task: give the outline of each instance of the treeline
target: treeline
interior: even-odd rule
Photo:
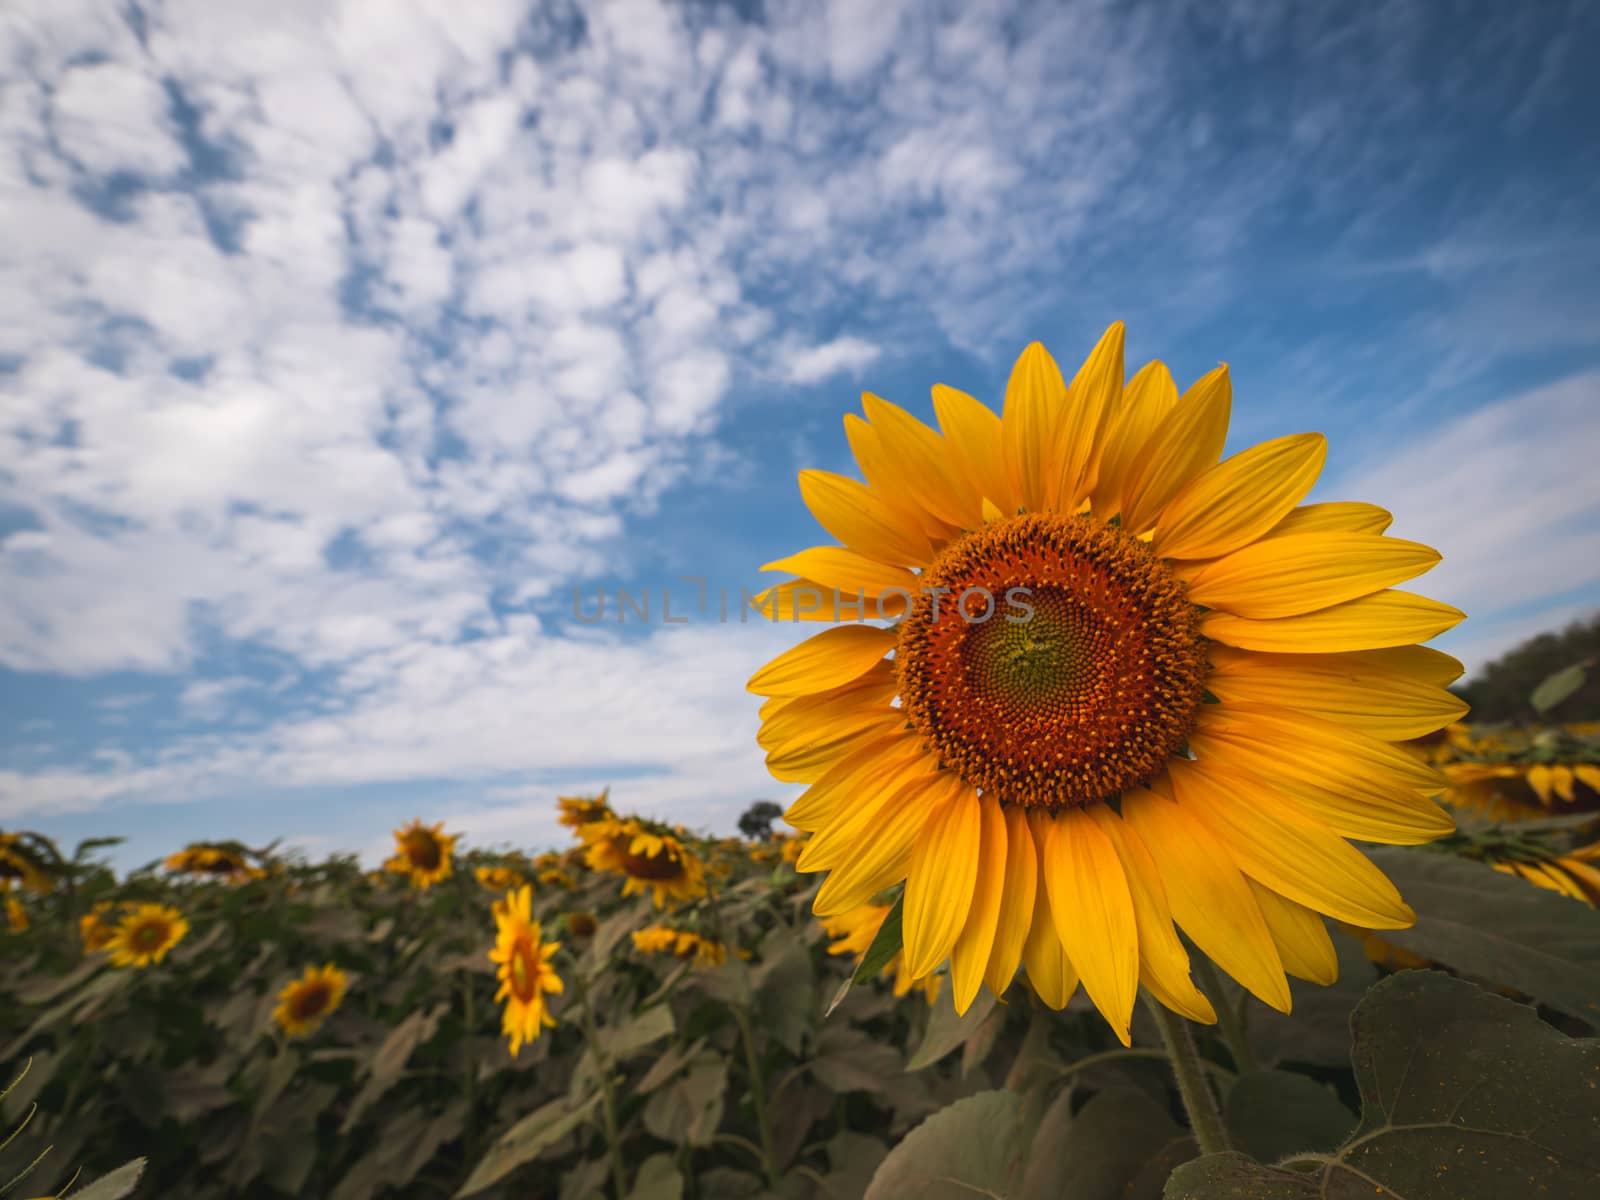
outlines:
[[[1546,632],[1523,642],[1485,667],[1471,682],[1455,687],[1454,691],[1473,706],[1470,720],[1476,723],[1517,722],[1539,720],[1562,723],[1600,719],[1600,610],[1587,618],[1573,622],[1560,632]],[[1585,678],[1579,687],[1543,712],[1537,711],[1533,695],[1547,679],[1576,665],[1585,668]]]

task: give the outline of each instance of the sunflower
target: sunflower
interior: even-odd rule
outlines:
[[[475,876],[479,884],[489,891],[500,893],[511,891],[527,882],[526,878],[515,869],[507,866],[480,866],[475,869]]]
[[[0,833],[0,887],[8,887],[14,884],[19,885],[38,894],[48,893],[52,888],[51,877],[44,865],[30,849],[24,835]]]
[[[557,887],[570,891],[576,888],[576,882],[566,871],[560,868],[548,868],[539,872],[537,879],[538,884],[542,887]]]
[[[866,483],[816,470],[800,473],[800,493],[821,525],[840,540],[767,565],[793,576],[754,600],[770,616],[835,623],[761,668],[748,687],[765,699],[760,740],[775,778],[809,785],[785,818],[811,836],[796,867],[829,873],[813,905],[819,917],[838,917],[904,880],[905,956],[915,979],[949,959],[957,1010],[966,1011],[982,983],[1002,994],[1021,962],[1045,1001],[1062,1007],[1079,983],[1125,1043],[1137,987],[1195,1020],[1214,1020],[1173,923],[1256,996],[1287,1011],[1286,974],[1331,981],[1337,960],[1319,913],[1383,929],[1415,920],[1390,881],[1345,839],[1421,844],[1451,831],[1452,819],[1428,798],[1443,788],[1438,772],[1392,743],[1421,736],[1462,716],[1466,706],[1442,687],[1461,673],[1453,658],[1416,646],[1462,620],[1459,610],[1395,588],[1439,560],[1429,547],[1383,536],[1391,515],[1361,502],[1301,505],[1321,469],[1326,443],[1317,433],[1278,438],[1220,461],[1232,399],[1226,366],[1209,373],[1180,397],[1165,366],[1152,362],[1123,386],[1123,329],[1113,325],[1069,385],[1041,345],[1028,346],[1012,371],[1001,416],[952,388],[933,389],[942,434],[871,394],[845,428]],[[900,619],[888,629],[861,620]]]
[[[1449,784],[1443,800],[1453,807],[1476,810],[1496,821],[1518,821],[1552,816],[1573,816],[1588,812],[1600,813],[1600,764],[1585,762],[1559,763],[1500,761],[1464,761],[1444,763],[1441,768]]]
[[[890,910],[890,906],[868,903],[833,917],[822,919],[823,930],[834,940],[827,950],[830,955],[852,955],[859,965],[877,935]],[[893,976],[893,994],[898,999],[915,989],[923,993],[928,1004],[933,1004],[939,995],[944,978],[943,974],[933,974],[916,980],[907,969],[903,951],[894,955],[883,968],[884,974]]]
[[[598,927],[598,921],[594,914],[585,910],[577,910],[565,914],[563,921],[566,932],[574,938],[585,939],[593,936]]]
[[[1535,885],[1578,900],[1592,907],[1600,907],[1600,866],[1600,841],[1562,853],[1510,857],[1491,863],[1497,871],[1522,878]]]
[[[273,1011],[273,1018],[288,1037],[301,1037],[312,1033],[341,1003],[348,985],[348,976],[331,962],[322,967],[308,966],[301,977],[288,983],[278,994],[279,1003]]]
[[[583,825],[578,832],[588,847],[586,862],[592,869],[616,872],[625,876],[624,897],[651,890],[658,910],[670,902],[676,904],[705,895],[704,867],[696,856],[675,835],[659,832],[636,819],[622,820],[612,819]]]
[[[30,921],[26,907],[8,889],[5,893],[5,906],[8,930],[12,933],[25,933],[30,926]]]
[[[142,968],[161,961],[169,950],[186,935],[190,927],[188,922],[176,908],[152,903],[139,903],[122,917],[106,946],[111,951],[111,962],[116,966]]]
[[[545,993],[562,993],[564,985],[553,969],[551,958],[560,948],[559,942],[542,943],[540,923],[531,920],[531,887],[524,885],[496,904],[497,942],[487,956],[498,965],[497,977],[502,983],[494,999],[506,1001],[503,1019],[503,1033],[510,1039],[510,1053],[516,1057],[522,1044],[538,1037],[544,1027],[553,1027],[556,1023],[547,1011]]]
[[[608,790],[595,797],[558,797],[559,814],[558,819],[559,823],[576,831],[583,825],[612,818],[614,815],[608,804]]]
[[[116,936],[116,922],[110,915],[115,907],[111,902],[103,901],[94,904],[91,911],[79,917],[80,940],[85,953],[94,953],[107,948]]]
[[[682,960],[692,960],[703,966],[720,966],[726,959],[726,949],[723,944],[690,931],[677,930],[661,926],[651,926],[631,934],[635,950],[643,954],[671,954]]]
[[[163,860],[165,868],[170,871],[204,876],[232,883],[264,878],[267,872],[250,864],[243,854],[231,847],[206,844],[193,844]]]
[[[406,875],[414,887],[425,889],[451,875],[451,858],[457,836],[442,833],[443,823],[437,823],[430,827],[423,825],[420,819],[415,819],[407,826],[393,832],[397,845],[397,853],[384,864],[386,870]]]

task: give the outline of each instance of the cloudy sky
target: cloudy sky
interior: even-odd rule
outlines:
[[[1595,4],[1478,2],[923,4],[894,1],[525,3],[518,0],[6,0],[0,14],[0,827],[128,837],[123,866],[206,836],[375,853],[403,818],[444,819],[478,843],[553,841],[553,794],[611,784],[623,806],[724,831],[751,800],[787,794],[764,775],[745,678],[795,630],[717,622],[718,591],[757,587],[759,565],[822,539],[797,499],[797,468],[848,469],[840,418],[867,388],[930,416],[929,385],[942,381],[996,402],[1012,358],[1038,337],[1071,369],[1111,320],[1127,320],[1129,366],[1160,356],[1184,384],[1225,359],[1236,383],[1232,447],[1303,429],[1330,435],[1329,467],[1315,499],[1373,499],[1396,512],[1394,534],[1438,545],[1446,560],[1420,587],[1472,614],[1442,645],[1477,666],[1518,639],[1600,606],[1600,163]],[[575,621],[573,588],[652,590],[652,621]],[[688,624],[660,623],[662,588]]]

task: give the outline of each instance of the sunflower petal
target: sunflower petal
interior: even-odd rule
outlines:
[[[931,814],[914,844],[905,895],[904,922],[906,968],[915,979],[929,974],[947,958],[971,910],[978,869],[981,811],[977,793],[964,786]]]
[[[1012,982],[1022,957],[1033,915],[1038,878],[1038,854],[1023,807],[1012,805],[1003,810],[1006,823],[1007,849],[1004,881],[994,940],[984,977],[985,983],[996,997],[1002,996]]]
[[[1292,1002],[1279,953],[1258,905],[1224,841],[1177,803],[1150,791],[1135,789],[1122,795],[1122,816],[1145,843],[1160,870],[1175,917],[1188,935],[1215,963],[1266,1004],[1288,1013]]]
[[[782,570],[840,591],[847,600],[863,595],[870,601],[896,589],[914,596],[918,577],[904,568],[892,567],[843,547],[824,546],[812,548],[762,566],[761,571]]]
[[[858,843],[856,851],[828,874],[813,903],[813,912],[820,918],[836,917],[867,903],[886,889],[906,879],[911,867],[913,849],[938,803],[950,794],[951,777],[946,773],[914,781],[900,788],[881,812],[887,823],[875,835]]]
[[[1152,528],[1166,505],[1190,480],[1219,461],[1225,443],[1231,410],[1231,386],[1226,365],[1222,365],[1195,383],[1145,443],[1132,455],[1136,466],[1130,473],[1121,505],[1122,527],[1137,536]]]
[[[1183,559],[1210,559],[1242,549],[1274,527],[1314,486],[1326,458],[1326,438],[1316,432],[1279,438],[1244,450],[1195,477],[1178,492],[1162,512],[1151,543],[1152,552],[1164,557]]]
[[[1053,506],[1063,512],[1075,512],[1094,487],[1109,420],[1119,408],[1124,377],[1125,326],[1119,321],[1109,326],[1070,384],[1054,432],[1058,447],[1059,475],[1050,498]]]
[[[1050,818],[1035,812],[1028,817],[1031,839],[1039,857],[1035,872],[1037,883],[1034,893],[1034,907],[1023,949],[1022,959],[1031,988],[1044,1003],[1056,1010],[1064,1008],[1078,986],[1079,978],[1057,932],[1051,905],[1044,879],[1046,868],[1043,856],[1043,846]]]
[[[846,684],[869,671],[894,648],[898,637],[894,631],[863,625],[844,625],[828,629],[807,639],[775,658],[753,676],[746,687],[753,693],[766,696],[792,696],[813,694]]]
[[[932,391],[933,403],[951,462],[964,474],[981,497],[988,500],[1002,513],[1015,513],[1017,506],[1007,472],[1003,449],[1000,417],[970,395],[942,385],[935,385]]]
[[[1066,403],[1067,389],[1057,364],[1042,344],[1035,342],[1026,347],[1015,363],[1007,385],[1002,417],[1002,447],[1012,491],[1021,506],[1030,511],[1043,511],[1049,506],[1059,488],[1060,462],[1057,452],[1056,427]]]
[[[934,760],[926,755],[916,738],[900,733],[873,740],[852,751],[805,791],[784,814],[784,820],[801,831],[813,832],[839,819],[845,814],[856,796],[898,786],[902,780],[916,778],[933,770]]]
[[[1272,935],[1287,973],[1303,980],[1325,986],[1337,981],[1339,969],[1337,955],[1322,916],[1303,906],[1287,899],[1251,879],[1246,880]]]
[[[1125,871],[1110,838],[1084,811],[1075,809],[1059,812],[1047,827],[1043,852],[1044,881],[1057,932],[1088,993],[1124,1045],[1130,1044],[1129,1028],[1138,985],[1139,969],[1138,925]]]
[[[869,393],[863,396],[863,408],[886,453],[898,487],[914,498],[925,509],[941,520],[958,528],[976,528],[981,518],[980,507],[981,497],[963,473],[952,467],[942,437],[902,408]]]
[[[1178,401],[1177,388],[1167,367],[1159,361],[1151,361],[1126,384],[1121,405],[1110,421],[1092,496],[1092,507],[1095,512],[1108,518],[1122,511],[1123,497],[1131,476],[1140,465],[1138,456]]]
[[[919,526],[882,501],[867,485],[847,477],[819,470],[805,470],[798,475],[803,501],[821,526],[839,541],[850,548],[886,564],[898,566],[925,566],[931,561],[933,554],[930,542]]]
[[[963,1015],[970,1006],[983,982],[984,973],[993,949],[1006,881],[1009,837],[1005,814],[1000,804],[991,798],[980,799],[980,836],[977,857],[977,877],[970,911],[951,952],[951,978],[955,1011]]]
[[[907,465],[885,440],[880,430],[869,422],[853,414],[845,414],[844,423],[847,440],[863,475],[883,503],[930,538],[935,547],[948,540],[960,527],[944,520],[928,507],[921,482],[907,472]]]
[[[1324,502],[1295,508],[1290,512],[1263,537],[1272,538],[1310,533],[1339,532],[1382,534],[1392,525],[1393,515],[1377,505],[1362,502]]]
[[[1257,542],[1218,559],[1194,566],[1182,565],[1174,572],[1187,583],[1188,597],[1193,603],[1251,619],[1277,619],[1311,612],[1377,592],[1426,572],[1441,559],[1437,551],[1419,543],[1375,535],[1331,533],[1298,535]]]
[[[1198,629],[1206,637],[1238,648],[1268,652],[1325,653],[1382,649],[1426,641],[1464,621],[1465,614],[1452,606],[1410,593],[1391,589],[1311,612],[1277,619],[1257,620],[1215,610],[1201,615]]]

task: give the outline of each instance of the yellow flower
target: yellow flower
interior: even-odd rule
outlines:
[[[828,950],[829,955],[851,955],[859,963],[870,947],[890,911],[890,906],[867,903],[833,917],[822,920],[824,930],[833,941]],[[897,998],[905,996],[914,988],[923,992],[930,1006],[938,997],[944,976],[935,974],[916,981],[906,968],[905,957],[903,951],[894,956],[884,968],[884,973],[893,975],[893,993]]]
[[[568,890],[572,890],[577,886],[572,877],[565,871],[559,868],[550,868],[540,871],[537,881],[541,887],[558,887]]]
[[[38,894],[48,893],[52,887],[51,878],[43,863],[32,853],[24,839],[24,835],[0,833],[0,888],[18,884]]]
[[[701,936],[691,931],[676,930],[660,926],[651,926],[631,934],[635,949],[642,954],[671,954],[682,960],[694,959],[699,965],[710,966],[721,965],[726,959],[726,947],[721,943]]]
[[[142,968],[161,961],[169,950],[186,935],[190,927],[188,922],[176,908],[150,903],[138,903],[122,917],[107,945],[114,966]]]
[[[301,978],[289,982],[278,994],[279,1002],[273,1012],[273,1018],[289,1037],[303,1037],[313,1032],[341,1003],[348,985],[348,976],[331,962],[322,967],[308,966]]]
[[[1319,913],[1377,928],[1408,926],[1415,917],[1389,881],[1348,840],[1421,844],[1451,831],[1450,816],[1425,797],[1443,788],[1436,771],[1393,743],[1422,736],[1463,716],[1466,706],[1444,689],[1461,664],[1418,645],[1462,620],[1459,610],[1395,588],[1439,560],[1432,548],[1382,535],[1391,515],[1368,503],[1300,504],[1320,473],[1326,442],[1317,433],[1281,437],[1220,461],[1232,402],[1227,367],[1210,372],[1180,397],[1165,366],[1152,362],[1124,386],[1122,325],[1110,328],[1070,385],[1041,345],[1028,346],[1012,371],[1002,415],[947,387],[933,389],[942,435],[874,395],[844,424],[866,484],[820,471],[801,472],[801,493],[816,518],[839,541],[767,565],[793,576],[756,600],[771,616],[836,622],[759,670],[748,687],[764,698],[760,740],[775,778],[810,785],[785,817],[811,837],[796,867],[829,873],[814,903],[818,917],[840,916],[904,880],[906,964],[921,979],[949,960],[957,1010],[966,1011],[982,983],[1002,994],[1022,962],[1038,995],[1059,1008],[1080,983],[1124,1043],[1138,986],[1193,1020],[1214,1020],[1173,923],[1258,998],[1287,1011],[1286,973],[1328,982],[1337,962]],[[859,622],[861,616],[901,619],[892,629]]]
[[[515,869],[504,866],[483,866],[475,869],[475,876],[479,884],[488,890],[495,892],[507,892],[527,882],[524,876]]]
[[[1441,768],[1450,784],[1443,799],[1452,806],[1477,810],[1497,821],[1513,821],[1600,811],[1600,765],[1589,763],[1547,763],[1500,761],[1465,761],[1445,763]]]
[[[8,927],[10,932],[15,933],[25,932],[29,927],[30,923],[27,911],[20,901],[8,890],[5,895],[5,903]]]
[[[250,864],[242,854],[229,848],[204,844],[195,844],[169,856],[164,862],[165,869],[175,872],[200,875],[236,883],[265,877],[266,872]]]
[[[565,913],[564,921],[565,929],[572,937],[581,939],[592,937],[598,928],[598,921],[593,913],[581,910]]]
[[[94,953],[107,948],[116,936],[116,923],[109,915],[116,906],[106,900],[96,903],[90,911],[79,918],[80,939],[85,953]]]
[[[414,887],[425,889],[451,875],[451,857],[457,836],[442,834],[443,822],[437,823],[430,827],[423,825],[419,818],[393,833],[397,844],[397,854],[385,862],[385,869],[407,876]]]
[[[1562,854],[1554,854],[1539,858],[1511,858],[1492,863],[1496,871],[1520,877],[1535,885],[1578,900],[1592,907],[1600,907],[1600,869],[1593,865],[1600,860],[1600,841]]]
[[[799,836],[799,838],[785,838],[781,848],[782,861],[790,864],[797,862],[804,850],[807,839]]]
[[[545,993],[561,993],[565,986],[553,969],[551,958],[560,947],[558,942],[541,943],[541,925],[531,919],[531,887],[523,886],[496,904],[497,943],[489,953],[490,960],[498,964],[497,977],[502,983],[494,999],[505,1000],[502,1031],[509,1039],[511,1055],[518,1055],[521,1045],[538,1037],[544,1027],[553,1027],[556,1023],[547,1010]]]
[[[662,908],[670,900],[674,905],[705,895],[704,867],[696,856],[675,836],[653,831],[638,820],[631,819],[626,821],[612,820],[587,824],[579,829],[588,848],[587,863],[592,869],[617,872],[625,877],[623,896],[653,892],[655,907]]]
[[[597,797],[558,797],[558,804],[560,811],[558,818],[559,823],[576,831],[582,825],[611,818],[613,814],[608,803],[608,792],[604,792]]]

